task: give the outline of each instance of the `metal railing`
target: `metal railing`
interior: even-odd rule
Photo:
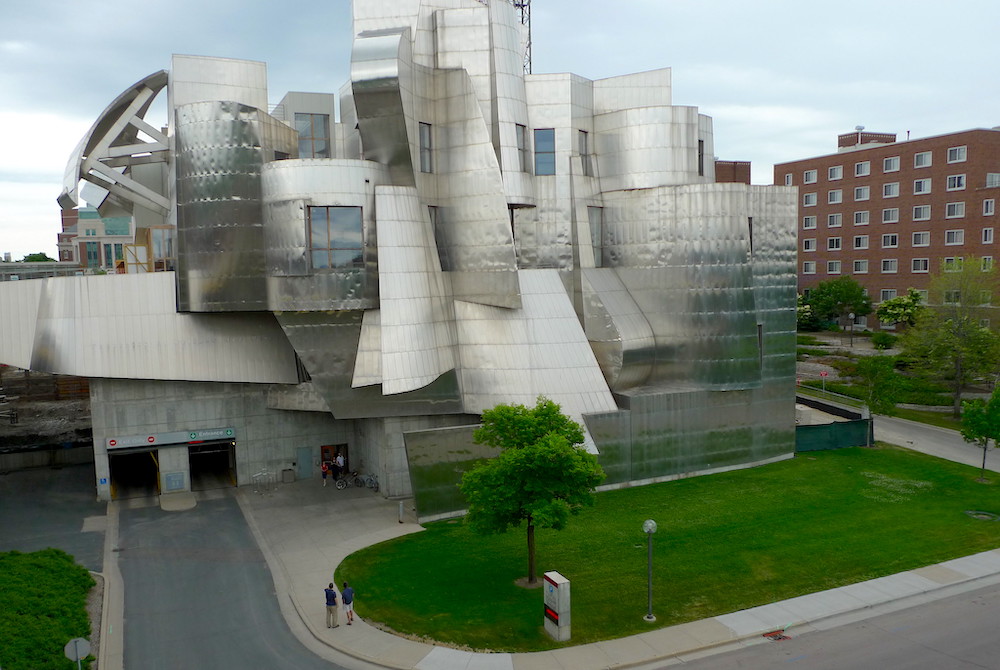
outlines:
[[[268,494],[274,492],[277,487],[277,478],[276,474],[271,472],[266,468],[252,475],[252,484],[254,493],[262,495]]]

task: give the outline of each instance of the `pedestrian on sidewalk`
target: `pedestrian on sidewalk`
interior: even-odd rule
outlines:
[[[334,475],[336,479],[344,475],[345,464],[345,460],[343,452],[338,452],[335,458],[335,466]]]
[[[341,593],[343,604],[343,606],[347,620],[347,625],[352,625],[354,614],[353,604],[354,600],[354,591],[345,580],[343,583],[343,588]]]
[[[322,481],[323,488],[327,485],[327,478],[330,471],[330,465],[324,460],[321,465]]]
[[[339,627],[338,619],[337,594],[332,581],[325,590],[326,602],[326,612],[327,610],[326,623],[328,628],[334,628]]]

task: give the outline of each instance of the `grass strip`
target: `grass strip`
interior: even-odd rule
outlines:
[[[653,580],[655,627],[669,626],[899,572],[1000,546],[1000,523],[970,518],[967,509],[1000,513],[1000,486],[975,481],[980,471],[891,445],[808,453],[768,466],[598,494],[597,505],[573,519],[566,531],[537,531],[538,569],[559,571],[572,582],[572,642],[556,644],[542,630],[542,591],[521,589],[514,582],[527,572],[524,529],[497,536],[475,536],[458,520],[430,523],[424,532],[372,546],[348,557],[337,570],[337,581],[349,580],[358,591],[358,614],[402,633],[478,650],[527,652],[626,636],[650,630],[643,618],[647,601],[647,548],[641,522],[650,517],[660,524],[654,539]]]
[[[75,638],[90,638],[90,625],[86,609],[87,593],[95,583],[86,569],[76,564],[72,556],[58,549],[50,548],[27,554],[15,551],[0,554],[0,666],[6,670],[64,670],[78,667],[63,654],[65,644]],[[83,668],[90,668],[91,657],[81,663]]]

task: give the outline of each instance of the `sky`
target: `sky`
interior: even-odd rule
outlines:
[[[534,73],[571,72],[591,80],[664,67],[672,68],[672,104],[696,106],[714,120],[715,155],[722,160],[752,160],[752,183],[772,184],[773,164],[836,152],[836,137],[862,124],[869,131],[921,138],[969,129],[1000,126],[1000,83],[996,74],[996,36],[1000,23],[1000,3],[995,0],[675,0],[532,0],[532,61]],[[230,0],[175,0],[154,10],[132,0],[104,0],[94,3],[35,0],[0,3],[0,255],[10,251],[13,261],[39,251],[55,257],[60,218],[57,200],[69,155],[97,117],[117,95],[150,73],[169,68],[172,53],[249,59],[268,63],[269,102],[275,103],[288,91],[336,92],[348,77],[351,39],[350,0],[301,0],[288,6]]]

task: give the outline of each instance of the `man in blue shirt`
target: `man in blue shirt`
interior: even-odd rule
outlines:
[[[327,628],[335,628],[339,626],[338,620],[337,595],[333,583],[329,583],[328,588],[325,589],[327,618]]]
[[[347,624],[352,626],[354,612],[353,609],[354,591],[345,580],[343,584],[342,595],[343,605],[347,619]]]

